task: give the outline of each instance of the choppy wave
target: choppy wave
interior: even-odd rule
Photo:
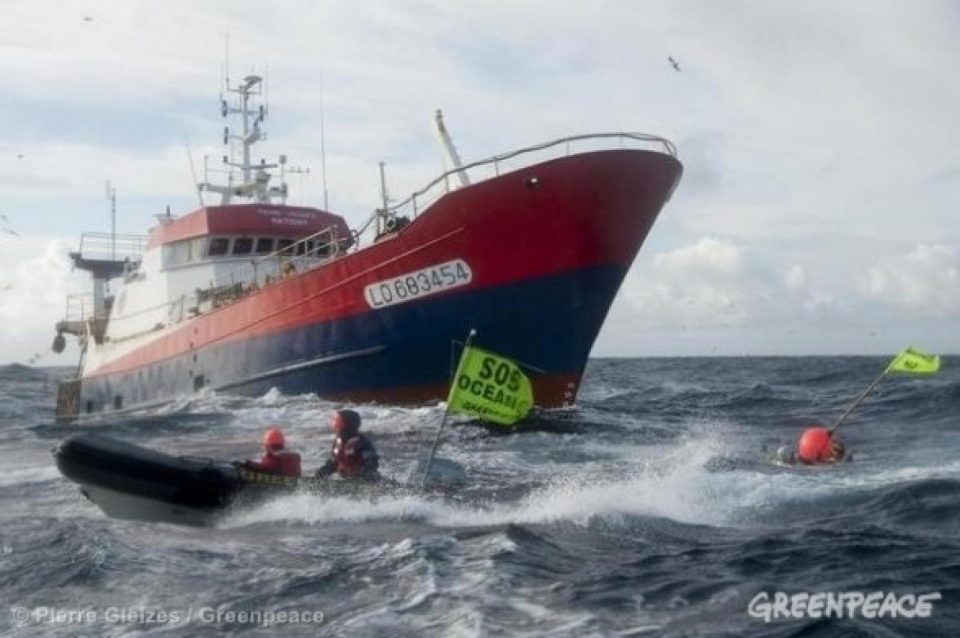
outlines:
[[[448,423],[440,453],[464,466],[471,480],[465,489],[447,496],[406,491],[359,497],[294,494],[229,514],[212,530],[110,521],[56,473],[49,448],[71,429],[52,424],[53,389],[43,378],[21,369],[0,369],[0,386],[8,417],[0,450],[12,462],[0,478],[0,592],[10,604],[103,607],[116,604],[176,607],[207,604],[226,609],[320,607],[329,619],[320,627],[290,627],[292,635],[670,635],[852,633],[956,634],[960,543],[960,421],[960,377],[951,358],[937,378],[889,378],[841,430],[856,461],[831,468],[781,467],[768,462],[773,447],[793,440],[804,423],[831,421],[873,377],[881,360],[776,359],[592,361],[577,408],[538,412],[521,431],[485,428],[459,416]],[[226,458],[254,457],[263,428],[279,423],[310,469],[323,461],[330,443],[329,414],[339,404],[271,391],[257,399],[211,393],[124,420],[82,426],[167,452]],[[926,624],[798,620],[769,626],[746,615],[747,602],[759,591],[942,590],[944,603]],[[431,439],[444,411],[442,404],[415,408],[355,405],[382,454],[384,474],[405,478]],[[102,635],[125,635],[132,629],[100,623],[91,629]],[[222,624],[191,630],[242,631],[249,627]],[[136,627],[136,633],[162,633],[160,627]]]

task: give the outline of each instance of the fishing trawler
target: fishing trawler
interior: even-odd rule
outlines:
[[[91,304],[68,304],[68,316],[57,324],[53,350],[63,352],[66,333],[78,338],[81,353],[76,375],[59,385],[56,414],[60,421],[95,418],[155,407],[201,391],[256,396],[275,388],[285,394],[314,393],[323,398],[353,402],[418,403],[443,398],[464,337],[475,328],[476,343],[515,360],[529,373],[539,407],[573,405],[588,355],[627,270],[683,172],[673,144],[660,137],[634,133],[607,133],[573,136],[463,164],[437,111],[437,127],[453,167],[396,205],[386,200],[361,228],[351,229],[343,217],[316,207],[287,205],[286,158],[272,164],[251,162],[251,147],[261,139],[266,110],[253,104],[260,97],[261,78],[251,74],[229,92],[220,112],[240,119],[240,134],[224,129],[224,143],[241,154],[222,158],[231,171],[226,184],[200,183],[198,191],[220,195],[220,201],[179,217],[166,213],[145,237],[85,234],[72,258],[76,268],[90,272],[94,284]]]

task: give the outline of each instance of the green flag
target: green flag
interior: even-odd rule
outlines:
[[[530,381],[515,363],[504,357],[469,345],[463,351],[448,397],[448,410],[470,415],[484,420],[506,425],[512,424],[525,416],[533,405],[533,395]]]
[[[907,348],[896,356],[887,368],[886,372],[904,372],[918,374],[928,374],[933,373],[939,370],[940,363],[940,359],[939,355],[932,355],[924,353],[912,348]]]

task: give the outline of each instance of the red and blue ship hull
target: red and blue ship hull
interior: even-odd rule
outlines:
[[[472,328],[477,331],[476,344],[518,361],[531,376],[537,406],[556,407],[573,404],[589,353],[623,279],[656,218],[679,181],[683,166],[670,155],[649,151],[617,150],[586,153],[538,164],[448,193],[395,235],[322,265],[270,284],[226,306],[197,317],[129,353],[84,374],[79,386],[79,416],[156,405],[203,388],[243,395],[260,395],[275,387],[285,394],[315,393],[324,398],[354,402],[411,403],[444,398],[461,343]]]

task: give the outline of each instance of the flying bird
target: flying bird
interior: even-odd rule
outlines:
[[[91,16],[84,16],[83,19],[85,22],[89,22],[93,21],[93,17]]]
[[[4,215],[0,214],[0,232],[12,235],[18,237],[22,236],[18,232],[14,230],[9,227],[9,222],[8,218]]]
[[[680,72],[681,70],[680,66],[677,60],[675,60],[672,56],[668,56],[668,60],[671,65],[674,69],[675,71]]]

